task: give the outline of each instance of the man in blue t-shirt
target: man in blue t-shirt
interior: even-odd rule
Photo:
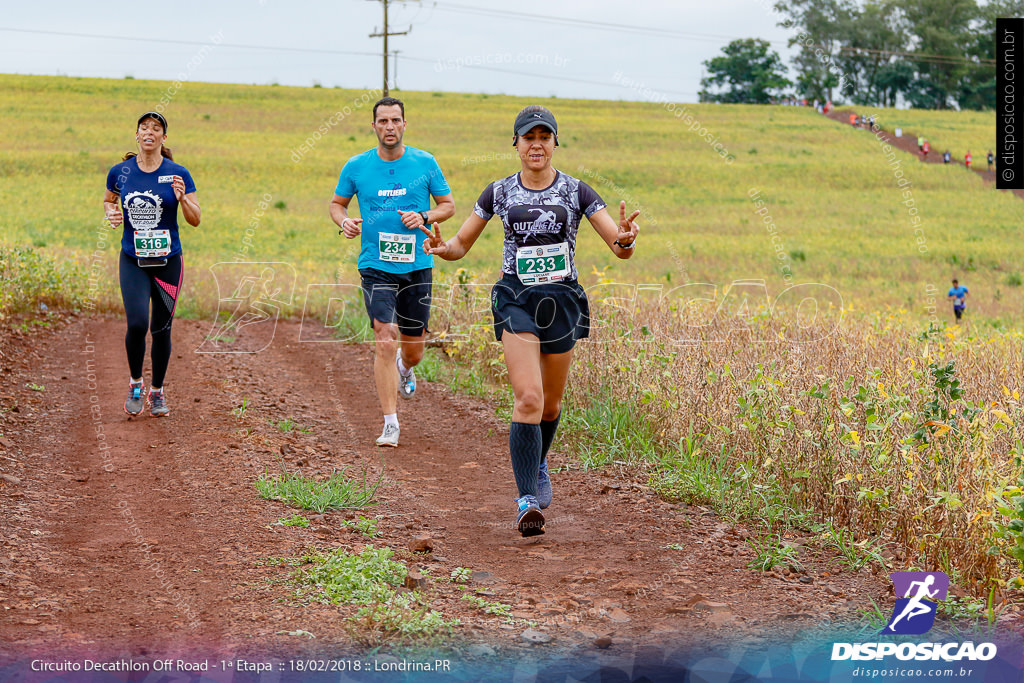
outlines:
[[[415,390],[415,376],[412,369],[422,359],[431,298],[433,257],[423,252],[424,226],[442,222],[455,214],[455,206],[450,189],[432,154],[403,144],[403,136],[407,123],[404,117],[404,103],[393,97],[384,97],[373,106],[373,128],[378,139],[377,147],[350,158],[341,171],[330,209],[331,218],[340,228],[339,233],[350,239],[362,235],[358,264],[365,304],[375,335],[374,378],[385,421],[384,430],[376,442],[378,446],[397,446],[399,435],[396,393],[410,399]],[[347,215],[352,196],[358,197],[360,219]],[[437,205],[430,210],[430,196]]]
[[[960,286],[957,279],[952,279],[952,286],[949,290],[947,295],[948,299],[953,301],[954,309],[954,313],[958,322],[961,318],[966,305],[965,301],[969,293],[968,288],[964,286]]]

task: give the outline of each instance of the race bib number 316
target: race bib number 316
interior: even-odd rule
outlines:
[[[381,232],[379,236],[379,256],[381,261],[403,263],[412,263],[415,259],[416,234],[395,234]]]
[[[516,255],[517,273],[520,280],[524,285],[528,285],[559,281],[565,279],[569,276],[569,268],[568,245],[565,241],[557,244],[550,245],[523,247],[519,248]]]
[[[139,230],[134,232],[134,243],[136,256],[140,258],[157,258],[166,256],[170,253],[171,247],[170,231],[166,229],[160,230]]]

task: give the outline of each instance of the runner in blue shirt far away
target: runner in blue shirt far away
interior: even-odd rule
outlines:
[[[966,305],[966,299],[969,294],[967,286],[960,286],[957,279],[952,279],[952,286],[949,290],[947,295],[948,299],[953,301],[954,309],[954,313],[957,321],[961,320],[962,315]]]

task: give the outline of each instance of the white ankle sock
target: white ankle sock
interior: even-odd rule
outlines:
[[[398,427],[399,425],[397,417],[397,412],[392,414],[388,414],[384,415],[385,426],[390,425],[394,425],[392,426]]]

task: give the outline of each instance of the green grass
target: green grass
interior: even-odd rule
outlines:
[[[243,420],[247,411],[251,407],[251,403],[248,397],[243,397],[242,401],[236,408],[232,409],[232,412],[238,420]]]
[[[417,592],[397,592],[409,570],[405,565],[393,559],[394,553],[388,548],[367,547],[357,555],[340,548],[327,552],[316,552],[301,559],[302,564],[289,577],[302,601],[359,607],[348,618],[351,634],[361,643],[376,646],[388,642],[408,643],[434,639],[449,633],[458,621],[445,619],[441,613],[431,608],[425,598]]]
[[[632,405],[615,397],[609,391],[594,397],[591,402],[578,410],[566,415],[566,427],[579,437],[571,439],[585,467],[596,468],[612,464],[636,464],[654,458],[659,435],[655,426],[644,418],[643,412]]]
[[[294,431],[301,433],[309,433],[313,430],[308,427],[304,427],[300,426],[290,418],[284,418],[286,419],[276,421],[270,420],[269,423],[274,426],[280,431],[284,433],[290,433]]]
[[[55,308],[76,309],[96,303],[89,299],[88,280],[84,269],[75,264],[43,250],[39,247],[7,246],[0,244],[0,319],[14,313],[37,312],[42,305]]]
[[[836,526],[830,521],[822,525],[818,525],[815,530],[819,533],[819,537],[827,548],[837,553],[839,560],[850,569],[858,570],[874,561],[884,569],[888,566],[882,552],[886,544],[877,538],[866,538],[860,541],[855,541],[853,535],[849,530]]]
[[[581,230],[576,259],[581,273],[591,280],[594,267],[616,281],[727,284],[736,279],[764,278],[773,296],[785,287],[770,237],[747,192],[761,191],[797,282],[826,282],[859,307],[891,305],[908,308],[908,316],[923,318],[922,288],[963,272],[949,258],[976,264],[968,279],[976,318],[1024,320],[1024,290],[1000,284],[1024,258],[1024,245],[1016,238],[1019,200],[957,170],[917,163],[913,155],[899,153],[924,221],[929,252],[920,254],[893,173],[872,137],[799,107],[686,105],[695,118],[736,156],[729,166],[689,126],[658,104],[403,91],[410,122],[405,141],[434,153],[453,190],[458,212],[443,228],[451,236],[487,183],[519,169],[515,160],[479,161],[508,147],[508,120],[525,104],[540,102],[553,107],[563,130],[554,165],[587,181],[612,205],[623,199],[641,210],[641,239],[635,259],[617,261],[588,226]],[[307,283],[356,282],[355,243],[340,238],[326,211],[343,161],[375,145],[368,106],[341,120],[296,164],[291,155],[324,120],[365,93],[353,90],[190,83],[166,113],[173,126],[169,144],[196,180],[205,224],[199,229],[183,228],[182,239],[193,273],[183,291],[182,310],[212,311],[217,302],[210,264],[233,260],[263,200],[248,258],[291,263],[300,274],[293,313],[300,312]],[[82,265],[97,248],[100,197],[106,171],[134,146],[134,120],[168,84],[155,81],[4,75],[0,80],[6,98],[0,110],[0,171],[6,196],[34,196],[36,202],[0,202],[0,243],[7,245],[47,244],[41,251]],[[992,113],[916,112],[901,115],[904,124],[927,131],[936,144],[971,145],[979,159],[994,132]],[[498,270],[502,233],[494,220],[467,258],[458,264],[441,263],[441,272],[465,267],[489,284]],[[107,302],[116,307],[116,240],[106,239],[99,251],[103,267],[99,284]],[[63,206],[59,215],[40,217],[35,205]],[[65,130],[70,111],[76,119],[72,131],[54,135],[53,129]]]
[[[331,510],[364,508],[374,503],[374,497],[381,480],[368,484],[364,469],[362,481],[358,482],[350,478],[343,472],[335,472],[325,480],[321,481],[312,480],[293,472],[288,472],[282,467],[280,475],[271,475],[265,471],[254,484],[262,498],[281,501],[298,508],[312,510],[319,513]]]
[[[488,601],[478,596],[468,594],[464,594],[461,599],[469,603],[478,609],[488,614],[511,619],[512,615],[512,609],[510,605],[496,601]]]
[[[304,516],[297,514],[293,514],[292,516],[280,518],[275,524],[283,526],[294,526],[304,528],[308,528],[310,524],[309,520]]]
[[[376,520],[364,517],[360,515],[356,520],[346,520],[341,522],[341,527],[362,535],[368,538],[374,538],[382,535],[382,532],[378,531]]]
[[[802,570],[802,565],[799,560],[796,548],[784,542],[779,534],[773,535],[769,534],[759,539],[747,539],[747,544],[754,550],[756,557],[747,564],[748,567],[762,571],[768,571],[777,566],[787,567],[797,570]]]
[[[472,570],[464,567],[457,567],[450,573],[450,579],[453,583],[460,584],[464,584],[468,582],[472,576]]]
[[[809,521],[808,511],[793,502],[776,477],[756,477],[753,465],[748,462],[733,463],[721,445],[718,453],[704,452],[704,440],[692,435],[681,440],[675,449],[660,451],[652,460],[655,466],[649,484],[665,499],[710,507],[733,521],[756,521],[770,528],[790,526],[800,528],[806,527]]]

